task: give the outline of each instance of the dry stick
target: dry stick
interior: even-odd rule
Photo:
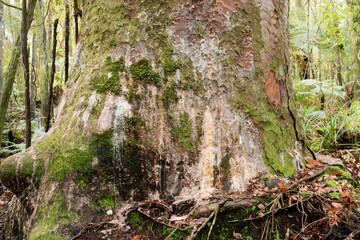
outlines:
[[[191,234],[187,239],[188,240],[193,240],[197,237],[198,233],[202,230],[213,217],[215,215],[215,211],[213,211],[210,216],[206,219],[198,229],[194,228],[194,229]]]
[[[56,19],[54,23],[53,36],[53,40],[52,59],[51,76],[50,81],[49,92],[48,107],[46,123],[45,129],[46,133],[50,128],[51,112],[52,107],[53,91],[53,87],[55,71],[56,50],[57,38],[57,31],[58,19]]]
[[[31,145],[31,118],[30,114],[31,110],[30,99],[30,95],[29,70],[29,59],[27,45],[27,2],[26,0],[22,0],[22,13],[21,34],[21,43],[22,57],[24,68],[25,91],[25,104],[26,126],[26,148],[30,147]]]
[[[209,240],[214,226],[217,219],[217,217],[222,205],[224,204],[224,200],[223,202],[218,204],[215,211],[215,215],[213,219],[213,221],[211,225],[208,233],[207,240]]]
[[[69,10],[69,6],[70,5],[66,4],[66,8],[65,25],[65,80],[65,84],[68,80],[69,64],[69,45],[70,27],[70,23]]]

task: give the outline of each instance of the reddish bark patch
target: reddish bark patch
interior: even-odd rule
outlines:
[[[241,69],[247,71],[251,71],[254,67],[254,57],[252,52],[251,45],[252,37],[250,32],[249,31],[245,31],[244,34],[243,42],[242,43],[243,47],[242,54],[240,60],[238,64]]]
[[[221,11],[226,11],[233,12],[236,8],[236,1],[234,0],[216,0],[216,4],[217,8],[223,10]]]
[[[266,89],[266,93],[271,103],[275,104],[276,106],[280,106],[281,104],[281,87],[275,77],[275,73],[272,71],[270,71],[268,77],[268,78],[265,84]]]
[[[138,8],[138,4],[136,0],[124,0],[124,2],[129,8],[129,13],[127,17],[129,18],[127,19],[133,19],[136,15]]]

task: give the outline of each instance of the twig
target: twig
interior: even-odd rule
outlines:
[[[154,218],[148,214],[144,212],[138,208],[138,209],[135,210],[137,211],[141,214],[154,221],[155,222],[168,227],[171,228],[176,228],[176,227],[166,223],[158,220]]]
[[[176,228],[163,240],[170,240],[170,237],[179,229]]]
[[[222,202],[218,204],[215,210],[215,213],[212,224],[211,225],[208,233],[207,240],[209,240],[214,226],[216,222],[218,214],[222,206],[225,202],[226,201],[222,201]]]
[[[0,0],[1,3],[9,7],[22,11],[22,8],[18,7],[14,5],[12,5],[3,1],[4,0]]]
[[[328,219],[328,217],[323,217],[325,218],[322,218],[310,223],[306,226],[300,230],[300,232],[296,234],[296,237],[295,235],[294,239],[298,239],[296,238],[309,227],[315,224],[324,220]]]
[[[213,211],[210,216],[206,219],[198,229],[194,228],[191,234],[187,239],[188,240],[194,240],[198,234],[207,224],[213,217],[215,215],[215,211]]]
[[[289,190],[290,190],[296,187],[301,183],[304,182],[309,181],[319,176],[325,172],[327,171],[330,166],[327,166],[325,167],[321,170],[320,170],[312,175],[306,177],[300,178],[302,179],[297,180],[286,189]]]

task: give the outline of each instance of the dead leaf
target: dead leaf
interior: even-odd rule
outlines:
[[[130,239],[132,240],[142,240],[141,236],[139,235],[135,235],[135,236]]]
[[[259,204],[257,207],[261,210],[265,209],[265,206],[263,204]]]
[[[239,233],[233,232],[233,237],[236,239],[241,239],[242,240],[243,239],[241,234]]]
[[[320,162],[310,158],[305,158],[306,162],[307,162],[306,167],[311,168],[313,168],[317,166],[322,166],[324,165]]]
[[[332,202],[331,205],[337,209],[342,209],[343,207],[344,206],[340,203]]]

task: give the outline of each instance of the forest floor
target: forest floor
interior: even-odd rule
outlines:
[[[200,205],[193,201],[174,203],[167,203],[155,201],[147,201],[127,209],[127,227],[120,227],[115,220],[115,215],[97,223],[90,223],[71,239],[82,239],[86,240],[97,239],[151,240],[210,239],[219,240],[244,239],[248,240],[255,239],[282,239],[286,240],[335,239],[355,240],[360,238],[360,149],[340,151],[332,156],[328,155],[318,155],[316,160],[306,158],[306,163],[293,179],[273,178],[262,176],[252,179],[246,192],[214,196],[205,203]],[[3,227],[9,202],[13,195],[5,188],[0,197],[0,233]]]

